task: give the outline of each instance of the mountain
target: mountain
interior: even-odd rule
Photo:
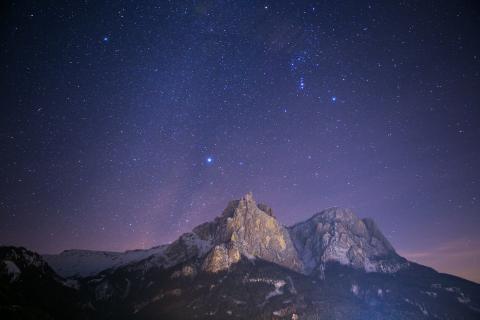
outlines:
[[[272,210],[265,205],[258,206],[250,193],[240,200],[231,202],[219,218],[212,222],[201,225],[192,231],[211,243],[212,248],[205,259],[202,269],[208,272],[217,272],[228,269],[232,264],[238,262],[242,255],[248,257],[255,257],[298,271],[303,271],[302,263],[296,251],[291,238],[287,229],[280,224],[275,218]]]
[[[256,203],[251,193],[238,200],[231,201],[220,215],[212,221],[200,225],[170,244],[146,250],[115,253],[68,251],[56,256],[45,256],[57,272],[76,276],[78,286],[74,289],[80,299],[76,309],[71,307],[72,312],[78,312],[78,305],[84,308],[79,310],[93,319],[350,319],[480,319],[480,285],[454,276],[439,273],[432,269],[409,261],[399,255],[371,219],[361,219],[348,209],[330,208],[288,228],[279,223],[270,207]],[[5,277],[1,283],[20,277],[18,270],[8,260],[3,260]],[[58,276],[51,274],[56,283],[66,283]]]
[[[134,250],[123,252],[94,251],[92,250],[66,250],[58,254],[48,254],[42,255],[43,259],[62,277],[84,277],[94,275],[104,270],[120,266],[125,264],[144,259],[156,253],[162,252],[164,246],[160,246],[145,250]]]
[[[5,247],[0,247],[0,319],[87,319],[91,310],[87,300],[77,289],[78,283],[59,277],[39,255],[24,248],[18,247]]]
[[[317,273],[322,277],[327,263],[336,261],[341,264],[363,269],[368,272],[382,272],[393,273],[408,266],[408,262],[397,254],[392,246],[380,231],[373,220],[367,218],[359,219],[351,210],[339,208],[329,208],[315,215],[306,221],[297,224],[289,228],[291,237],[294,241],[297,251],[304,264],[304,272],[308,274]]]

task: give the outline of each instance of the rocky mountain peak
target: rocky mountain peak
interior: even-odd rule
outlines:
[[[221,215],[213,221],[199,226],[193,230],[192,237],[199,238],[191,243],[195,244],[202,240],[202,250],[181,250],[181,252],[203,252],[205,256],[202,268],[210,272],[216,272],[227,269],[234,263],[238,262],[242,255],[250,258],[255,257],[278,264],[293,270],[307,274],[318,273],[322,277],[328,263],[335,262],[368,271],[393,272],[401,268],[407,261],[398,256],[389,242],[371,219],[359,219],[350,209],[335,207],[326,209],[307,220],[288,228],[280,224],[275,217],[271,208],[266,205],[256,203],[252,193],[248,193],[240,199],[231,201]]]
[[[253,193],[251,192],[249,192],[243,196],[240,201],[247,205],[250,204],[253,206],[256,206],[256,202],[253,197]]]
[[[231,201],[219,216],[212,221],[204,223],[194,228],[192,232],[186,233],[170,244],[150,249],[121,253],[77,251],[65,252],[60,255],[46,256],[47,259],[61,275],[78,275],[89,274],[103,270],[128,264],[142,268],[158,267],[169,268],[190,260],[196,260],[203,270],[213,273],[228,269],[243,257],[250,259],[259,258],[305,274],[319,273],[321,277],[328,263],[335,262],[368,271],[395,272],[408,262],[397,255],[394,249],[371,219],[360,219],[351,210],[337,207],[326,209],[307,220],[290,227],[283,226],[276,218],[271,208],[264,204],[257,204],[251,192],[239,199]],[[82,268],[89,272],[80,272]]]
[[[290,228],[290,233],[298,253],[304,264],[305,273],[319,272],[321,276],[328,262],[337,262],[344,265],[348,265],[368,271],[393,272],[399,269],[405,264],[406,260],[397,255],[394,249],[371,219],[360,219],[349,209],[334,207],[325,210],[315,215],[307,221],[296,224]]]
[[[204,269],[210,271],[217,271],[225,269],[231,264],[239,260],[241,255],[249,257],[257,257],[299,271],[301,270],[301,262],[298,257],[292,241],[286,228],[281,225],[275,218],[271,209],[265,205],[258,205],[254,199],[252,193],[248,193],[239,200],[230,202],[220,218],[216,219],[215,233],[213,234],[214,242],[214,247],[207,257],[206,261],[204,265]],[[212,229],[211,225],[207,228]]]
[[[351,210],[347,208],[337,207],[332,207],[324,210],[316,214],[309,219],[318,220],[344,222],[349,223],[358,220],[358,218]]]
[[[249,214],[255,214],[258,209],[264,213],[270,216],[274,217],[273,210],[269,206],[265,204],[257,203],[254,198],[252,192],[248,192],[248,193],[244,195],[241,199],[237,200],[230,201],[229,203],[222,213],[221,217],[233,217],[237,209],[245,212]]]
[[[55,275],[54,271],[49,266],[42,258],[39,254],[28,250],[22,247],[16,247],[6,246],[0,248],[0,278],[4,273],[9,279],[11,283],[19,279],[22,273],[34,271],[39,275],[50,276],[54,277]]]

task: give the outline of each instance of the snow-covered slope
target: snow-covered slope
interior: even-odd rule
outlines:
[[[150,256],[158,254],[162,254],[166,246],[160,246],[145,250],[135,250],[123,252],[94,251],[88,250],[68,250],[64,251],[59,254],[47,254],[43,255],[44,260],[60,275],[65,278],[70,277],[84,277],[94,275],[106,269],[122,266],[132,262],[148,258]]]

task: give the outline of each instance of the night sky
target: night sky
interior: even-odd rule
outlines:
[[[440,270],[480,281],[480,13],[473,1],[308,1],[198,1],[7,1],[1,3],[0,64],[0,243],[25,246],[41,253],[53,253],[72,248],[115,250],[146,248],[171,241],[192,228],[219,215],[228,202],[252,190],[257,201],[270,204],[279,220],[288,226],[332,205],[352,208],[360,217],[373,217],[400,254]]]

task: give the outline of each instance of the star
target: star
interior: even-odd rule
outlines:
[[[312,205],[320,210],[331,205],[361,207],[365,213],[380,216],[387,231],[397,222],[400,226],[394,242],[412,244],[408,228],[418,212],[422,224],[437,216],[441,224],[433,228],[424,224],[425,232],[442,240],[453,214],[460,214],[454,229],[480,242],[480,234],[474,233],[475,212],[480,211],[480,170],[474,170],[480,154],[478,149],[480,110],[474,106],[480,94],[471,88],[480,86],[477,30],[480,22],[465,4],[435,3],[435,11],[453,14],[431,15],[419,9],[411,18],[389,23],[403,6],[395,2],[357,4],[361,10],[351,19],[332,20],[338,13],[356,9],[330,2],[320,5],[313,1],[302,5],[268,0],[253,5],[246,1],[237,1],[234,12],[227,6],[210,5],[202,8],[178,2],[154,6],[136,1],[123,1],[121,7],[109,4],[99,6],[83,1],[70,1],[72,5],[57,4],[60,12],[69,12],[68,28],[58,28],[58,39],[68,39],[66,50],[47,50],[56,44],[56,38],[45,37],[50,19],[57,19],[55,10],[33,8],[18,1],[16,9],[6,11],[13,32],[2,33],[2,51],[17,53],[2,56],[2,73],[9,81],[2,83],[2,99],[8,101],[0,117],[0,124],[5,140],[1,148],[2,197],[0,213],[0,242],[31,243],[33,249],[59,251],[73,247],[132,249],[144,239],[146,248],[176,239],[176,229],[186,233],[198,221],[208,221],[228,200],[239,198],[249,188],[261,200],[265,200],[291,224],[309,217]],[[58,72],[49,62],[64,62],[68,72]],[[42,221],[37,227],[30,215],[33,209]],[[435,59],[425,59],[434,49],[438,54]],[[24,28],[25,18],[37,27]],[[417,135],[405,148],[397,146]],[[451,176],[463,184],[448,184]],[[123,230],[129,231],[124,237],[113,236]],[[403,201],[397,201],[390,194],[401,195]],[[94,188],[94,194],[77,192]],[[383,50],[372,50],[380,42]],[[430,32],[419,32],[420,25]],[[55,243],[48,235],[54,231]]]
[[[305,86],[304,77],[300,77],[299,84],[299,90],[304,90]]]

